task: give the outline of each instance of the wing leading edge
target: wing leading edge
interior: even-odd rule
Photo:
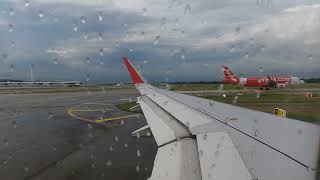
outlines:
[[[268,180],[272,179],[299,180],[313,180],[317,178],[319,151],[319,126],[287,118],[282,118],[269,114],[222,103],[156,88],[144,82],[142,77],[136,71],[128,59],[124,57],[124,62],[141,96],[138,101],[149,125],[153,135],[159,147],[150,179],[217,179],[221,180],[234,179],[251,179]]]

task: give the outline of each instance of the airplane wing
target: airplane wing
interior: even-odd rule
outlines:
[[[146,83],[127,58],[122,58],[141,96],[137,98],[158,147],[150,180],[156,179],[175,180],[219,180],[314,180],[318,178],[319,148],[319,126],[317,125],[278,116],[196,97],[156,88]]]

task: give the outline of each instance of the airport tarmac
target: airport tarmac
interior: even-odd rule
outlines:
[[[100,92],[90,93],[86,92],[51,94],[14,94],[0,95],[0,179],[3,180],[11,180],[28,179],[37,180],[44,179],[48,180],[99,179],[111,179],[124,180],[145,179],[150,176],[157,147],[153,137],[132,137],[131,132],[147,124],[143,116],[118,110],[114,105],[134,100],[139,95],[135,90],[129,91],[121,91]],[[92,123],[87,121],[79,120],[82,118],[92,120],[103,120],[102,124]],[[116,121],[108,120],[111,118],[130,115],[131,116]],[[74,116],[70,116],[70,108],[72,111]]]

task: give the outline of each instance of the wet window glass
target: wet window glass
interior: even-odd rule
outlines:
[[[260,179],[259,169],[249,168],[253,164],[250,160],[262,155],[257,152],[258,146],[251,144],[248,149],[242,147],[244,142],[238,133],[245,133],[245,137],[255,140],[282,153],[307,169],[315,170],[308,160],[299,160],[304,156],[286,149],[282,151],[281,143],[272,144],[271,136],[265,134],[267,126],[263,120],[293,122],[302,122],[302,126],[296,126],[292,131],[297,137],[312,136],[305,129],[318,127],[320,120],[320,35],[320,2],[316,0],[204,0],[200,1],[182,0],[28,0],[1,0],[0,8],[0,179],[145,179],[149,178],[170,179],[179,171],[169,166],[163,167],[161,160],[168,158],[167,164],[173,165],[175,161],[187,149],[198,153],[194,156],[189,154],[190,160],[185,163],[193,177],[216,179],[221,164],[220,157],[232,156],[234,161],[242,157],[249,171],[243,170],[253,178]],[[216,136],[209,132],[214,127],[227,134]],[[214,158],[214,162],[208,163],[208,173],[202,160]],[[241,128],[243,119],[250,120],[245,129]],[[210,142],[210,151],[204,148]],[[225,152],[225,147],[235,147]],[[188,138],[195,141],[185,143]],[[198,162],[198,167],[192,162]]]

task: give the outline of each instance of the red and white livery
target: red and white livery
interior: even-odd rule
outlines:
[[[273,76],[267,77],[269,76],[258,77],[254,77],[240,78],[233,74],[233,73],[227,66],[223,66],[224,76],[224,80],[221,82],[224,84],[237,84],[249,87],[253,87],[268,88],[272,86],[272,82],[277,88],[285,88],[287,85],[300,84],[304,83],[304,81],[297,77],[289,76]]]

